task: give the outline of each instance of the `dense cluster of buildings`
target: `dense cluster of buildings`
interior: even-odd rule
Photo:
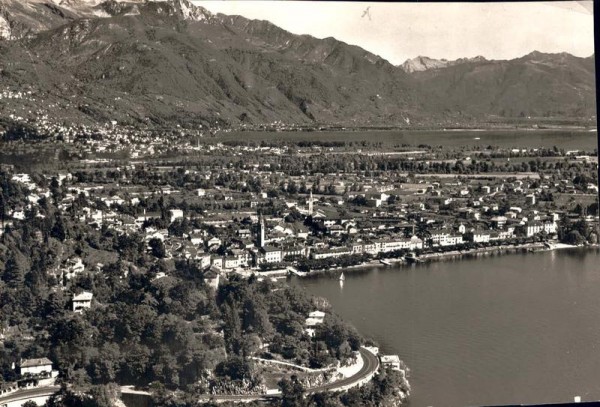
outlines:
[[[558,177],[547,171],[505,174],[436,174],[368,171],[360,163],[348,162],[344,171],[325,173],[310,171],[301,174],[282,171],[278,158],[289,153],[289,146],[261,146],[182,142],[179,148],[208,157],[225,157],[209,165],[181,165],[151,159],[171,145],[169,141],[150,135],[140,136],[140,143],[125,134],[119,134],[127,143],[115,139],[118,131],[108,126],[99,137],[74,138],[74,142],[97,150],[114,142],[131,147],[129,159],[80,159],[70,169],[51,174],[10,173],[12,180],[28,192],[24,201],[6,208],[1,228],[24,219],[31,213],[43,218],[42,201],[58,198],[57,207],[64,213],[73,213],[77,221],[99,229],[108,228],[119,234],[140,234],[152,252],[151,241],[159,240],[164,247],[164,258],[194,261],[212,284],[218,284],[220,271],[282,267],[306,259],[317,261],[359,255],[386,257],[400,253],[509,242],[520,239],[556,240],[561,220],[584,220],[595,230],[598,220],[597,214],[586,214],[587,203],[579,214],[572,211],[572,201],[593,202],[597,193],[597,181],[576,184],[567,177]],[[62,258],[53,273],[63,285],[80,273],[101,271],[103,264],[86,264],[80,257]],[[422,162],[426,166],[439,159],[430,151],[419,149],[401,153],[402,159]],[[93,293],[83,293],[73,300],[73,311],[78,312],[90,306]],[[588,158],[574,153],[560,159],[587,166],[598,166]],[[313,154],[345,154],[344,150],[330,152],[313,146],[300,153],[309,157]],[[174,231],[171,225],[185,224],[184,230]],[[150,203],[163,202],[161,211]],[[461,161],[471,160],[466,151]],[[153,182],[139,178],[141,173]],[[55,197],[57,187],[62,192]]]

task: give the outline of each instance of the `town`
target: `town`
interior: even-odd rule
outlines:
[[[54,174],[28,174],[11,167],[9,178],[23,188],[23,200],[4,205],[3,230],[28,216],[44,217],[44,201],[57,198],[58,209],[72,220],[123,235],[140,235],[155,258],[196,261],[202,270],[210,268],[217,272],[287,270],[291,265],[301,272],[360,264],[373,259],[403,258],[408,254],[419,255],[506,245],[561,242],[571,244],[598,243],[597,162],[596,152],[487,147],[474,150],[403,146],[390,150],[363,142],[364,148],[355,153],[344,143],[273,142],[251,143],[219,142],[218,138],[187,137],[188,142],[145,134],[130,138],[111,128],[88,138],[48,137],[40,147],[67,145],[73,158]],[[65,278],[97,268],[97,264],[84,264],[80,258],[63,259],[57,274]],[[108,158],[85,158],[103,151]]]
[[[212,142],[172,144],[157,136],[126,137],[111,129],[93,137],[74,140],[68,137],[50,138],[51,144],[62,143],[75,147],[81,157],[95,152],[128,153],[129,159],[79,159],[69,163],[70,170],[32,179],[33,174],[12,172],[10,178],[28,192],[24,200],[3,208],[3,228],[23,219],[29,211],[43,217],[40,199],[59,198],[58,207],[63,213],[75,213],[78,221],[99,228],[108,227],[121,234],[140,233],[149,244],[148,249],[161,258],[183,258],[200,262],[201,269],[211,266],[219,270],[270,269],[284,264],[307,265],[305,259],[320,260],[353,256],[370,257],[396,257],[399,251],[443,250],[447,247],[471,248],[510,242],[559,240],[575,244],[597,241],[597,157],[591,152],[527,149],[486,149],[438,153],[430,147],[390,152],[376,150],[353,154],[346,151],[342,142],[336,147],[289,145],[240,145]],[[80,259],[65,259],[66,276],[97,265],[83,265]],[[312,158],[307,169],[306,157]]]
[[[39,386],[57,377],[70,383],[113,383],[146,386],[157,382],[169,389],[194,388],[197,395],[209,394],[213,397],[254,397],[276,391],[282,368],[309,372],[300,380],[305,389],[347,388],[373,378],[374,371],[362,370],[378,349],[340,322],[322,302],[305,299],[277,279],[321,273],[340,273],[353,267],[405,265],[459,256],[540,250],[598,244],[597,151],[487,146],[465,147],[395,144],[376,138],[343,142],[302,139],[303,132],[266,132],[262,141],[241,141],[230,138],[231,131],[159,133],[109,125],[101,129],[53,129],[53,134],[34,133],[25,149],[22,141],[32,133],[4,131],[1,204],[2,281],[7,290],[44,290],[45,302],[31,317],[11,300],[4,300],[0,338],[6,350],[3,354],[4,378],[3,393]],[[198,324],[188,342],[178,340],[177,352],[190,348],[200,338],[206,353],[201,362],[178,356],[179,368],[167,364],[164,347],[136,371],[126,355],[131,347],[124,332],[109,334],[123,356],[108,369],[99,359],[83,357],[91,345],[79,345],[80,359],[67,355],[78,342],[66,344],[64,327],[80,324],[102,331],[110,325],[103,315],[106,306],[123,315],[138,313],[149,325],[155,312],[131,303],[120,308],[115,304],[138,290],[152,296],[147,304]],[[397,371],[402,400],[408,395],[407,369],[396,355],[381,355],[377,363]],[[140,346],[152,348],[145,340],[136,321],[124,323],[140,335]],[[25,320],[48,325],[40,336]],[[266,317],[260,313],[289,308],[283,315]],[[108,349],[102,341],[93,345],[96,353]],[[60,324],[53,319],[56,312],[64,318]],[[18,157],[37,156],[29,162]]]

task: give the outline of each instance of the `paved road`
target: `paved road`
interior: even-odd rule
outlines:
[[[19,390],[13,393],[0,397],[0,405],[12,403],[21,401],[25,402],[29,399],[39,397],[49,396],[53,394],[61,388],[58,386],[48,386],[44,387],[34,388],[29,389]]]
[[[327,391],[340,391],[359,384],[362,381],[366,381],[376,372],[379,367],[379,360],[377,356],[365,348],[361,348],[359,351],[363,361],[363,366],[357,373],[350,377],[326,384],[306,389],[306,393],[315,393]],[[31,389],[21,390],[4,397],[0,397],[0,405],[22,400],[23,402],[30,398],[48,396],[59,390],[59,386],[49,386]],[[241,395],[237,396],[231,395],[207,395],[201,399],[210,399],[222,401],[250,401],[278,397],[278,395]],[[134,391],[127,391],[131,389],[122,388],[122,393],[150,394],[146,392]]]
[[[343,390],[349,386],[351,387],[368,378],[378,370],[379,366],[379,360],[377,356],[370,351],[362,347],[359,351],[363,359],[363,366],[356,374],[350,377],[331,383],[307,389],[307,393],[316,393],[326,391],[334,391]]]
[[[359,351],[363,359],[363,366],[357,373],[350,377],[326,384],[306,389],[306,393],[316,393],[328,391],[341,391],[357,385],[362,381],[366,381],[379,369],[379,360],[377,356],[365,348],[361,348]],[[279,397],[279,395],[260,395],[248,396],[244,395],[240,396],[224,395],[207,396],[203,399],[211,399],[221,401],[249,401]]]

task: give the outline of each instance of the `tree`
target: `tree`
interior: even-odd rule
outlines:
[[[249,359],[237,356],[234,356],[218,364],[215,370],[216,374],[222,377],[226,376],[233,380],[241,380],[245,379],[250,380],[252,376],[253,367]]]
[[[582,236],[580,232],[576,230],[573,230],[566,234],[565,241],[566,243],[576,245],[582,244],[585,242],[585,238]]]
[[[293,181],[292,181],[288,184],[287,191],[290,194],[295,194],[298,192],[298,188],[295,182]]]
[[[156,257],[161,259],[166,257],[166,249],[164,244],[163,241],[157,238],[153,238],[149,240],[149,245],[151,249],[152,254]]]
[[[88,393],[91,397],[94,403],[93,406],[96,407],[111,407],[115,405],[115,401],[120,400],[121,394],[120,387],[114,383],[110,383],[106,385],[102,385],[94,386],[90,389]]]
[[[5,265],[5,270],[3,275],[3,279],[7,284],[10,288],[19,288],[23,287],[24,282],[25,278],[25,273],[26,267],[24,258],[21,254],[16,252],[16,250],[12,250],[10,254]]]
[[[115,381],[120,362],[122,362],[119,348],[115,343],[107,342],[99,350],[98,357],[94,358],[90,361],[91,367],[91,373],[95,383],[107,383]]]
[[[60,391],[51,396],[45,404],[46,407],[111,407],[115,405],[115,401],[120,399],[120,390],[118,386],[114,384],[107,385],[93,386],[86,392],[76,392],[63,386]]]
[[[263,336],[268,336],[272,331],[272,326],[269,320],[268,313],[259,296],[247,299],[243,308],[243,325],[244,329],[249,329]]]
[[[354,205],[361,206],[366,206],[367,204],[367,199],[364,197],[366,196],[358,195],[350,202],[354,204]]]
[[[284,407],[302,407],[306,406],[304,399],[304,388],[295,375],[292,375],[290,379],[285,378],[278,382],[278,385],[282,393],[281,406]]]
[[[63,241],[68,237],[68,233],[63,220],[61,216],[57,216],[54,224],[51,230],[50,235],[55,238],[61,241]]]
[[[344,405],[339,399],[338,395],[329,393],[317,393],[312,395],[310,401],[310,407],[343,407]]]
[[[575,230],[579,232],[584,238],[587,238],[590,232],[588,223],[585,220],[581,219],[579,220],[573,224],[573,230]]]

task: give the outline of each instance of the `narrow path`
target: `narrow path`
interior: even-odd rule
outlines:
[[[272,364],[285,366],[299,370],[305,372],[323,372],[329,370],[335,370],[335,367],[330,367],[319,369],[314,369],[287,362],[277,360],[273,359],[265,359],[257,357],[251,357],[251,359],[264,364]]]

